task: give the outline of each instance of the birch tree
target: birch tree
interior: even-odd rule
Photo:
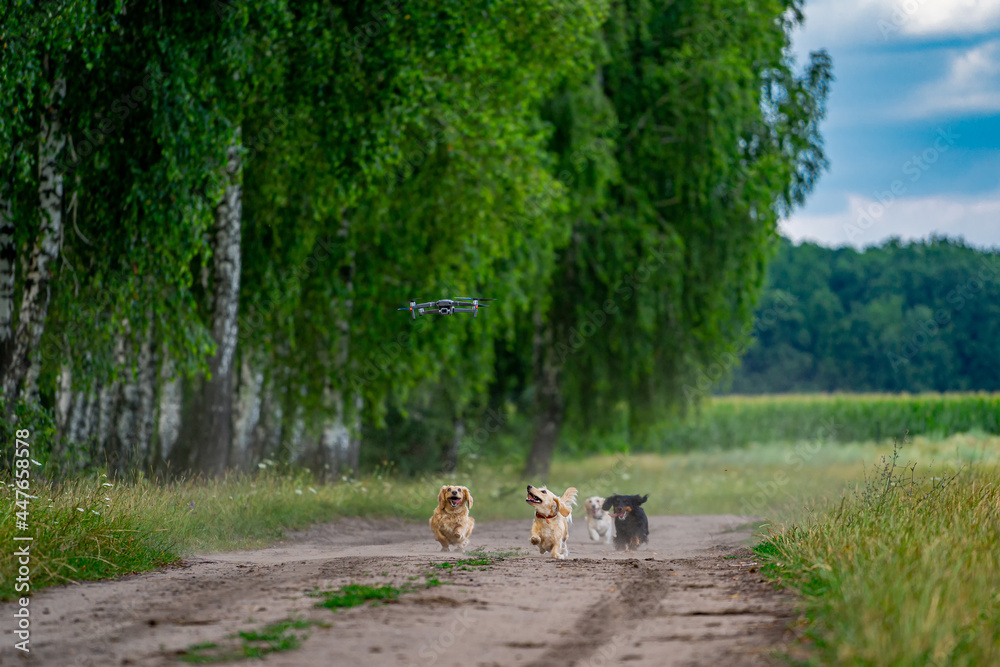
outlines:
[[[226,470],[232,434],[233,372],[238,332],[238,313],[241,267],[241,234],[242,200],[240,146],[238,141],[228,149],[225,170],[227,180],[222,200],[216,208],[216,219],[212,252],[214,271],[211,323],[212,336],[215,343],[215,351],[208,363],[209,376],[205,381],[199,403],[200,412],[196,420],[199,437],[195,444],[198,470],[218,477]]]
[[[818,128],[832,75],[826,53],[815,53],[801,72],[789,58],[791,33],[802,17],[799,0],[774,0],[749,7],[733,0],[696,1],[667,4],[648,2],[616,6],[603,30],[608,55],[596,79],[572,85],[549,107],[560,140],[553,144],[575,207],[571,240],[561,252],[543,328],[542,361],[534,359],[538,420],[526,473],[544,477],[565,419],[581,438],[613,431],[635,440],[658,416],[683,407],[688,398],[681,389],[703,369],[734,365],[733,351],[745,335],[762,284],[779,217],[802,203],[826,164]],[[596,93],[595,104],[580,104]],[[599,167],[611,160],[613,169]]]

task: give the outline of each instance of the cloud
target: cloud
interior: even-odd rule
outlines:
[[[819,215],[797,214],[781,222],[778,228],[782,234],[796,242],[807,240],[831,247],[850,245],[860,248],[878,244],[890,237],[896,236],[905,240],[926,239],[933,235],[963,237],[969,243],[977,246],[1000,247],[1000,191],[986,197],[968,198],[949,196],[915,197],[880,201],[856,194],[849,194],[846,209],[836,213]]]
[[[931,82],[917,89],[911,101],[901,111],[901,115],[911,117],[929,117],[947,114],[988,113],[1000,112],[1000,40],[995,40],[967,50],[953,53],[945,77],[940,80]]]
[[[1000,4],[995,0],[898,0],[891,3],[891,18],[899,17],[902,22],[901,29],[904,35],[934,37],[980,35],[1000,29]]]
[[[800,52],[842,44],[883,43],[893,39],[906,38],[922,39],[952,37],[969,37],[988,34],[1000,30],[1000,3],[996,0],[813,0],[805,5],[805,26],[796,37],[796,47]]]

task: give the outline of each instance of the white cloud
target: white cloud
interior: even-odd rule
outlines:
[[[957,36],[983,34],[1000,29],[1000,3],[995,0],[897,0],[891,3],[891,18],[899,18],[902,22],[901,29],[904,34],[916,36]]]
[[[995,40],[967,50],[955,53],[951,58],[946,76],[940,80],[929,83],[917,89],[910,103],[901,110],[902,115],[912,117],[927,117],[952,113],[983,113],[1000,112],[1000,40]]]
[[[901,38],[965,37],[988,34],[1000,30],[1000,0],[813,0],[807,2],[805,7],[806,25],[796,37],[796,48],[801,53],[818,48],[834,46],[839,44],[882,43]]]
[[[895,236],[908,240],[927,238],[934,234],[952,237],[963,236],[968,243],[978,246],[1000,247],[1000,192],[977,199],[941,196],[886,199],[885,205],[874,199],[854,194],[849,195],[847,209],[833,214],[819,215],[797,214],[780,223],[781,233],[797,242],[806,240],[833,247],[851,245],[859,248],[878,244],[890,237]]]

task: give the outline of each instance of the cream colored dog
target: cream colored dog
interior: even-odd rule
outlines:
[[[429,521],[430,526],[436,539],[442,546],[442,551],[450,551],[450,547],[454,546],[464,552],[467,546],[475,524],[474,518],[469,515],[469,510],[473,505],[473,497],[466,486],[441,486],[438,498],[438,505]]]
[[[589,535],[591,540],[597,542],[602,542],[606,544],[611,544],[614,533],[614,521],[610,514],[603,509],[605,498],[598,496],[594,496],[587,499],[584,503],[585,510]]]
[[[526,502],[535,507],[535,518],[531,531],[531,544],[538,546],[541,553],[550,552],[553,558],[564,559],[568,556],[568,548],[567,544],[569,524],[572,520],[571,514],[578,490],[573,487],[568,488],[560,497],[543,487],[537,488],[528,484]]]

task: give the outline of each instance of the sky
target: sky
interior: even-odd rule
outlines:
[[[832,55],[835,77],[822,130],[830,166],[805,205],[779,224],[781,233],[797,242],[806,240],[832,247],[850,245],[860,248],[880,244],[890,237],[921,239],[936,235],[962,238],[976,247],[1000,248],[1000,0],[806,0],[806,25],[794,35],[794,49],[800,64],[814,50],[825,49]]]

